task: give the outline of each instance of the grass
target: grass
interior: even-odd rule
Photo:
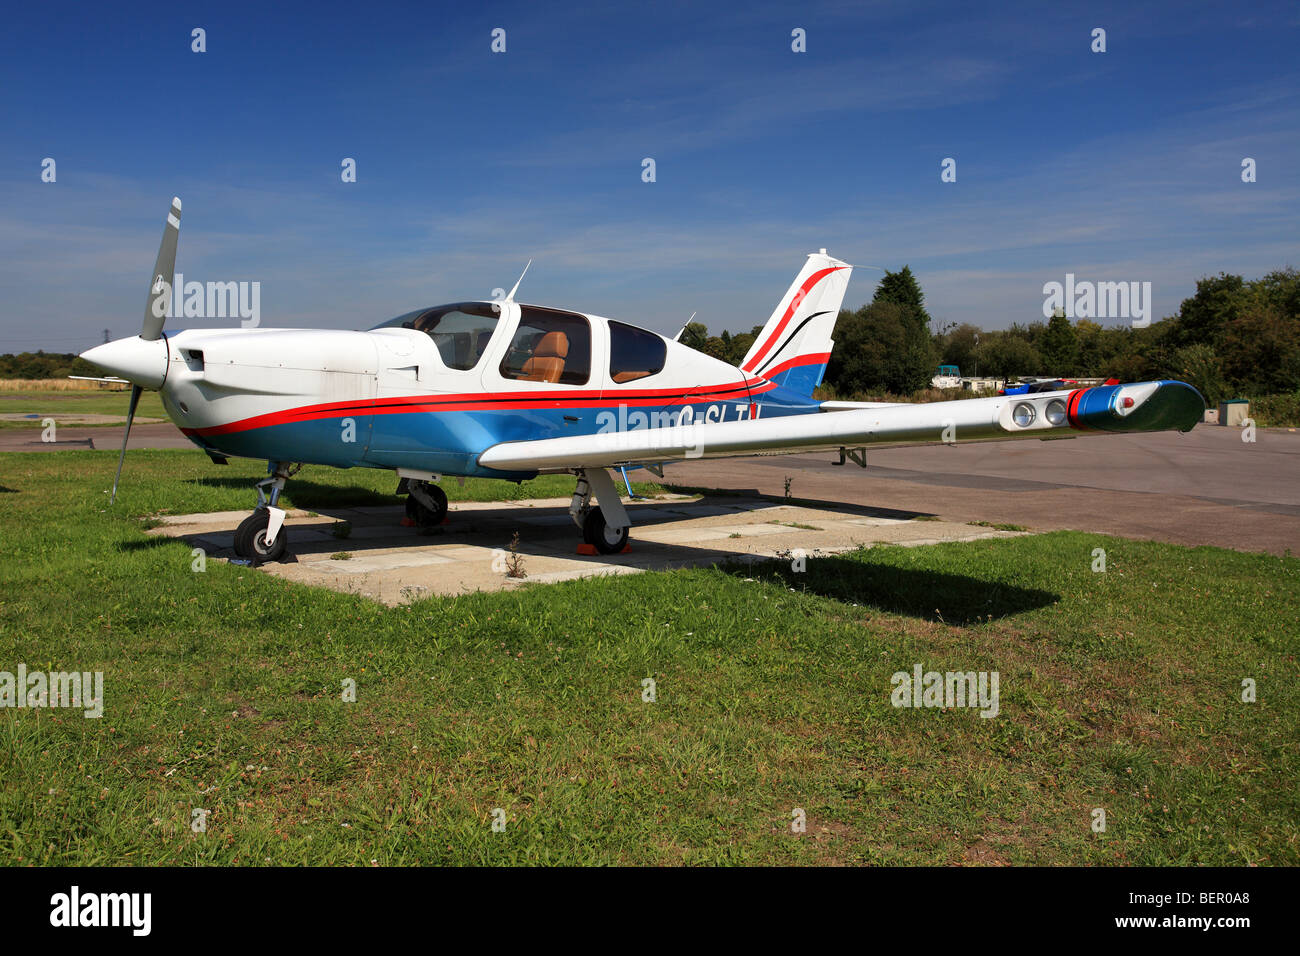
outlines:
[[[117,415],[124,421],[129,405],[129,389],[122,391],[74,388],[66,389],[52,389],[43,384],[41,388],[0,389],[0,414],[35,414],[41,417],[22,421],[0,421],[0,427],[41,428],[41,418],[52,417],[56,419],[87,414]],[[145,418],[167,418],[157,391],[144,391],[141,396],[136,414],[137,420]],[[78,427],[96,427],[121,428],[121,423],[100,426],[87,425]]]
[[[1023,532],[1029,530],[1025,527],[1017,524],[1009,523],[994,523],[984,520],[979,521],[970,521],[966,523],[974,526],[987,527],[996,530],[1019,532]]]
[[[801,575],[785,564],[621,576],[419,601],[396,609],[216,561],[194,574],[188,545],[141,534],[142,516],[249,506],[251,468],[214,469],[198,451],[131,454],[118,507],[105,504],[113,456],[84,452],[0,455],[0,506],[6,559],[0,566],[0,669],[103,670],[105,716],[89,721],[79,711],[0,709],[0,853],[11,864],[751,863],[756,864],[1300,864],[1298,641],[1300,630],[1300,559],[1130,541],[1071,532],[915,548],[885,547],[809,560]],[[998,670],[1002,712],[990,721],[969,710],[897,709],[890,705],[891,675],[919,663],[931,670]],[[308,469],[286,492],[299,505],[380,504],[395,484],[388,475]],[[448,496],[489,494],[477,484],[447,482]],[[205,835],[190,831],[192,809],[210,809]],[[1258,703],[1240,702],[1242,679],[1258,681]],[[1092,573],[1092,548],[1107,549],[1107,573]],[[793,809],[807,811],[807,833],[790,832]],[[1106,809],[1108,832],[1091,832],[1094,807]],[[491,832],[493,809],[506,811],[506,832]],[[642,702],[644,678],[656,681],[657,701]],[[345,681],[356,681],[356,703],[343,701]]]
[[[255,483],[267,476],[265,464],[243,459],[230,459],[229,465],[217,466],[198,450],[130,450],[124,462],[115,513],[148,516],[231,510],[251,510],[256,502]],[[0,454],[0,518],[10,504],[4,494],[19,484],[29,488],[45,487],[51,500],[61,500],[67,495],[87,496],[78,504],[106,508],[116,462],[116,451],[77,451]],[[391,471],[360,468],[343,470],[308,467],[288,482],[281,499],[282,505],[311,512],[333,507],[396,505],[406,498],[394,494],[398,481]],[[451,501],[486,501],[568,497],[573,493],[574,478],[562,475],[548,475],[518,484],[493,479],[444,479],[441,486]],[[652,496],[665,491],[659,484],[633,481],[633,488],[639,495]]]

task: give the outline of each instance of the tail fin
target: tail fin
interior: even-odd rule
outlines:
[[[846,290],[852,269],[850,265],[827,255],[825,249],[809,255],[807,262],[781,300],[739,367],[748,374],[760,376],[809,397],[824,375],[833,344],[831,336]]]

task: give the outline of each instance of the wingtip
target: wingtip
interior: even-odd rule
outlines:
[[[1189,384],[1174,379],[1120,385],[1100,386],[1079,390],[1070,403],[1071,424],[1077,427],[1115,432],[1188,431],[1201,421],[1206,407],[1200,392]]]

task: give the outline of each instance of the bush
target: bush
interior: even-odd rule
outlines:
[[[1300,427],[1300,390],[1294,393],[1266,395],[1251,400],[1250,415],[1259,427]]]
[[[1207,405],[1214,407],[1227,396],[1227,387],[1225,382],[1220,361],[1212,348],[1204,344],[1196,344],[1179,349],[1173,355],[1174,374],[1181,380],[1197,388],[1205,398]]]

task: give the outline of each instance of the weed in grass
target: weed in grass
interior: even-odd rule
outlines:
[[[523,556],[519,551],[519,532],[515,531],[512,535],[506,560],[506,576],[512,578],[523,578],[527,576],[524,566]]]

